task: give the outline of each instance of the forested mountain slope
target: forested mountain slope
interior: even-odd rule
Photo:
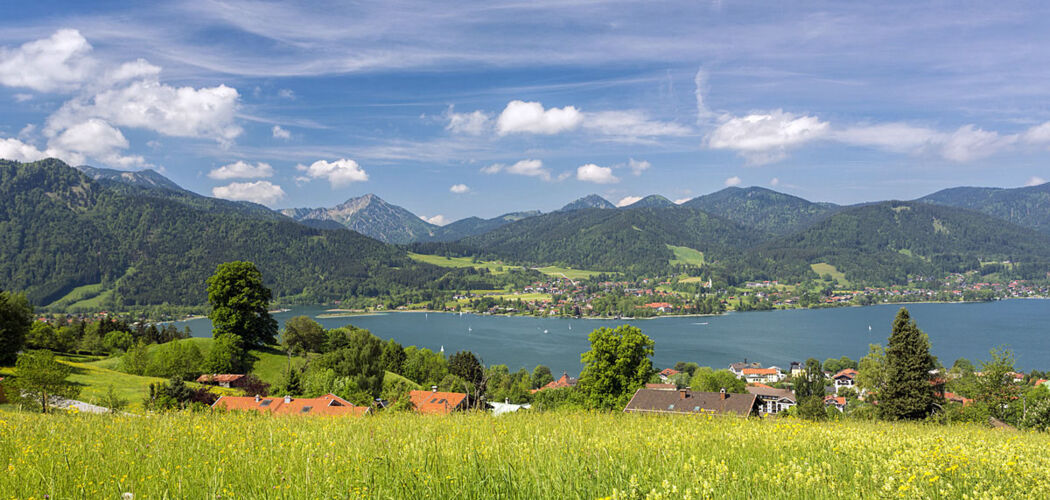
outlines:
[[[999,188],[959,187],[942,190],[918,199],[917,201],[964,208],[977,211],[1050,234],[1050,182],[1039,185],[1019,188]]]

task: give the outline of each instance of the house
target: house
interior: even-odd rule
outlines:
[[[748,363],[745,358],[745,362],[741,362],[733,363],[729,365],[729,370],[738,378],[742,378],[743,374],[742,370],[746,368],[760,368],[763,366],[761,364],[756,362]]]
[[[1040,379],[1036,381],[1034,385],[1038,387],[1038,386],[1042,385],[1048,387],[1046,388],[1050,388],[1050,380],[1046,379]],[[4,379],[0,378],[0,382]]]
[[[946,392],[942,395],[947,401],[961,404],[964,406],[968,406],[973,404],[974,400],[969,398],[964,397],[951,392]]]
[[[842,387],[855,387],[855,379],[858,374],[857,370],[851,369],[843,369],[830,378],[833,379],[836,395]]]
[[[285,415],[356,416],[360,416],[370,413],[371,408],[364,406],[357,406],[342,398],[333,394],[327,394],[317,398],[267,397],[256,396],[252,397],[222,396],[212,405],[212,409],[222,409],[230,411],[256,411],[262,413]]]
[[[832,407],[836,409],[840,412],[844,412],[847,403],[845,397],[841,396],[827,395],[824,399],[825,406]]]
[[[775,368],[743,368],[741,371],[741,375],[737,378],[742,378],[751,383],[775,383],[780,381],[783,379],[783,375],[780,370],[774,367]]]
[[[673,309],[673,305],[669,303],[663,302],[655,302],[651,303],[644,304],[646,308],[655,309],[660,312],[665,312],[669,311]]]
[[[214,385],[226,388],[237,387],[243,387],[248,381],[248,377],[243,374],[204,374],[197,378],[195,382],[208,385]]]
[[[625,413],[674,414],[689,414],[694,415],[703,414],[725,416],[747,417],[759,414],[759,402],[756,395],[750,394],[738,394],[726,393],[724,389],[720,392],[703,392],[684,389],[674,391],[653,389],[638,389],[625,408]]]
[[[648,383],[644,385],[646,389],[663,390],[676,390],[677,388],[676,384],[670,383],[663,384],[661,383]]]
[[[793,392],[788,389],[780,389],[756,386],[747,386],[748,393],[758,396],[761,413],[774,415],[796,405],[797,401]]]
[[[515,404],[509,403],[509,399],[505,399],[504,403],[494,402],[488,402],[487,406],[492,412],[493,416],[498,416],[503,414],[515,412],[524,409],[531,409],[531,404]]]
[[[792,377],[796,377],[802,374],[804,370],[800,362],[792,362],[790,365],[790,374]]]
[[[677,375],[681,373],[677,370],[670,368],[666,368],[658,373],[661,380],[666,381]]]
[[[410,391],[410,399],[417,412],[424,414],[447,414],[468,409],[469,405],[467,395],[463,393],[443,392],[437,391],[437,386],[432,386],[431,391],[416,390]]]
[[[547,384],[540,388],[531,390],[530,393],[535,393],[543,390],[573,387],[577,384],[578,380],[577,378],[568,377],[567,372],[563,372],[563,376],[558,379]]]

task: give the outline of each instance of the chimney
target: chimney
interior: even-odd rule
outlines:
[[[292,400],[291,396],[289,395],[285,395],[284,399],[284,403],[290,403]]]
[[[256,394],[254,398],[254,399],[256,403],[260,402],[260,395]]]
[[[726,390],[725,388],[721,388],[720,391],[720,400],[725,400],[727,397]]]
[[[679,390],[680,399],[686,399],[687,397],[687,392],[688,392],[686,388],[684,388]]]
[[[436,385],[432,385],[431,388],[433,390],[431,391],[436,393],[438,388]]]

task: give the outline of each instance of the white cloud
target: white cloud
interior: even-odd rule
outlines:
[[[368,175],[359,165],[356,161],[349,159],[340,159],[332,162],[320,160],[313,163],[309,166],[301,165],[297,165],[297,169],[304,172],[309,177],[313,179],[322,178],[328,180],[333,188],[349,184],[353,182],[362,182],[368,180]]]
[[[551,181],[551,172],[544,168],[541,160],[526,159],[509,166],[498,163],[481,168],[481,173],[492,174],[504,172],[511,174],[526,176],[538,177],[546,181]]]
[[[456,184],[450,187],[450,192],[457,194],[462,194],[466,193],[470,191],[470,189],[467,185],[463,184]]]
[[[637,202],[643,198],[640,196],[625,196],[619,200],[616,204],[617,207],[622,207],[630,205]]]
[[[17,93],[12,96],[14,100],[19,103],[25,102],[33,99],[34,95],[30,94],[21,93]]]
[[[695,88],[694,93],[697,111],[697,122],[702,123],[708,120],[713,114],[706,105],[704,95],[707,89],[707,73],[700,67],[694,77],[694,84]]]
[[[589,131],[604,135],[617,137],[630,138],[664,136],[683,136],[692,133],[690,128],[671,122],[664,122],[652,120],[643,112],[637,111],[601,111],[603,112],[584,113],[583,128]]]
[[[90,118],[100,118],[114,125],[147,129],[167,136],[213,138],[226,145],[243,132],[234,122],[239,96],[237,90],[224,85],[197,89],[190,87],[173,87],[160,83],[155,77],[133,81],[125,85],[104,90],[90,97],[80,97],[66,103],[57,111],[49,117],[45,134],[53,135],[61,130]]]
[[[1045,123],[1032,127],[1020,136],[1024,142],[1032,144],[1045,145],[1050,144],[1050,122],[1045,122]]]
[[[780,182],[779,178],[775,177],[770,180],[769,184],[774,187],[778,186],[780,183]]]
[[[489,129],[491,125],[491,115],[478,110],[468,113],[458,113],[454,112],[454,107],[450,105],[445,115],[448,121],[445,129],[454,133],[458,133],[472,135],[480,135]]]
[[[147,61],[141,58],[134,61],[124,63],[115,69],[107,72],[103,78],[102,83],[112,85],[130,80],[134,80],[144,78],[156,77],[161,73],[161,68],[151,64]]]
[[[207,174],[209,178],[222,180],[240,178],[246,179],[271,177],[275,174],[272,166],[266,163],[259,162],[254,165],[241,161],[238,161],[212,170]]]
[[[242,182],[241,183],[235,182],[225,186],[219,186],[212,189],[213,196],[225,199],[239,201],[249,201],[266,205],[272,205],[284,197],[285,193],[281,187],[268,181]]]
[[[280,89],[276,95],[281,98],[292,100],[296,100],[296,95],[293,90],[289,89]]]
[[[616,183],[621,180],[613,175],[611,167],[603,167],[593,164],[586,164],[577,168],[576,176],[578,180],[585,182],[591,182],[601,184],[607,184]]]
[[[645,171],[651,168],[651,163],[647,161],[643,160],[639,161],[632,158],[630,158],[628,162],[628,166],[631,170],[634,175],[639,176]]]
[[[814,116],[800,116],[780,110],[776,110],[763,114],[753,114],[742,117],[733,117],[724,122],[708,136],[707,143],[710,148],[735,150],[753,163],[766,163],[780,159],[784,156],[787,148],[820,138],[829,130],[829,124]]]
[[[1026,182],[1025,186],[1035,186],[1043,184],[1047,182],[1046,179],[1037,176],[1033,176]]]
[[[834,131],[829,135],[834,139],[845,144],[874,147],[890,151],[908,153],[919,152],[931,146],[944,141],[947,135],[929,128],[910,125],[905,123],[894,122],[882,124],[853,126],[840,131]]]
[[[288,140],[291,136],[290,132],[277,125],[272,128],[272,135],[274,138]]]
[[[25,162],[37,161],[49,157],[62,157],[55,151],[43,151],[30,144],[14,138],[0,138],[0,158],[14,161]]]
[[[1005,147],[1016,141],[1016,136],[1001,136],[996,132],[983,130],[972,125],[967,125],[960,128],[948,137],[942,149],[942,155],[949,160],[960,162],[965,162],[986,157],[994,154]]]
[[[440,214],[431,217],[424,216],[420,216],[420,220],[421,219],[431,224],[439,226],[444,226],[449,222],[444,215]]]
[[[77,124],[66,129],[48,142],[49,148],[55,151],[65,151],[72,154],[62,154],[61,157],[77,160],[76,163],[83,163],[83,157],[87,156],[109,166],[125,168],[148,165],[141,156],[124,156],[119,153],[129,147],[129,143],[122,133],[105,121],[97,119],[91,119],[81,123]]]
[[[674,200],[674,203],[678,205],[680,205],[686,202],[691,200],[693,198],[684,197],[686,198],[682,198]]]
[[[578,128],[583,120],[583,115],[574,106],[568,106],[561,108],[544,109],[542,104],[538,102],[527,102],[516,100],[508,103],[497,119],[497,130],[500,135],[512,133],[528,133],[549,135],[571,130]]]
[[[55,32],[51,37],[28,42],[15,49],[0,47],[0,84],[11,87],[24,87],[43,92],[66,90],[72,90],[80,86],[91,74],[96,61],[90,56],[92,47],[78,31],[73,29],[63,29]]]
[[[728,187],[739,186],[742,182],[741,178],[737,176],[733,176],[728,178],[724,181],[724,185]]]

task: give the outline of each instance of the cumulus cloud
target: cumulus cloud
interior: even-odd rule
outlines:
[[[296,100],[296,95],[293,90],[289,89],[280,89],[276,95],[281,98],[292,100]]]
[[[497,119],[497,132],[501,135],[516,133],[528,133],[549,135],[571,130],[580,126],[583,120],[583,114],[573,106],[545,109],[540,102],[526,102],[518,100],[510,101]]]
[[[739,176],[733,176],[728,178],[724,181],[724,185],[728,187],[738,186],[743,182]]]
[[[775,110],[764,114],[753,114],[741,117],[734,117],[725,121],[708,136],[707,145],[713,149],[727,149],[736,151],[753,163],[766,163],[783,158],[787,148],[823,137],[830,127],[827,123],[814,116],[801,116],[779,110]]]
[[[222,166],[212,170],[207,174],[209,178],[222,180],[240,178],[246,179],[271,177],[275,174],[272,166],[266,163],[259,162],[254,165],[242,161],[238,161],[233,163]]]
[[[692,199],[693,198],[684,197],[686,198],[681,198],[674,200],[674,203],[678,205],[680,205]]]
[[[1041,185],[1047,182],[1046,179],[1037,176],[1033,176],[1026,182],[1025,186],[1029,187],[1034,186]]]
[[[466,193],[470,191],[470,189],[467,185],[463,184],[456,184],[450,187],[450,192],[457,194],[462,194]]]
[[[1027,143],[1041,145],[1050,145],[1050,122],[1045,123],[1032,127],[1022,134],[1021,139]]]
[[[48,144],[50,149],[59,152],[66,151],[72,154],[60,155],[65,158],[81,158],[75,163],[82,163],[84,156],[93,158],[104,164],[116,167],[125,168],[148,165],[141,156],[124,156],[120,152],[129,146],[128,141],[120,131],[103,120],[92,119],[67,128],[60,134],[50,140]]]
[[[603,135],[624,138],[632,138],[666,136],[683,136],[692,133],[690,128],[671,122],[664,122],[650,119],[644,112],[636,111],[603,111],[584,114],[582,123],[585,130]]]
[[[833,132],[830,137],[845,144],[879,148],[890,151],[899,152],[919,152],[944,141],[947,135],[933,129],[915,126],[904,123],[894,122],[882,124],[853,126],[845,129]]]
[[[548,169],[544,168],[541,160],[527,159],[516,162],[509,166],[498,163],[481,168],[481,173],[492,174],[501,172],[505,172],[510,174],[535,177],[538,177],[546,181],[551,181],[551,173]]]
[[[643,160],[639,161],[632,158],[630,158],[628,162],[628,166],[632,172],[635,176],[639,176],[645,171],[651,168],[651,163],[647,161]]]
[[[266,205],[272,205],[284,197],[285,193],[281,187],[268,181],[242,182],[241,183],[235,182],[225,186],[219,186],[212,189],[213,196],[220,198],[237,201],[249,201]]]
[[[601,184],[606,184],[617,183],[620,179],[613,175],[611,167],[602,167],[595,164],[586,164],[577,168],[576,176],[578,180],[585,182],[589,182]]]
[[[241,134],[242,130],[234,121],[239,95],[236,89],[224,85],[197,89],[190,87],[174,87],[160,83],[156,77],[133,80],[129,83],[104,90],[88,97],[78,97],[66,103],[48,119],[45,134],[53,135],[58,131],[91,118],[100,118],[114,125],[146,129],[168,136],[214,138],[221,143],[228,143]]]
[[[76,89],[90,76],[95,65],[95,61],[90,55],[92,48],[85,38],[75,29],[63,29],[57,31],[48,38],[28,42],[15,49],[0,47],[0,84],[11,87],[24,87],[43,92],[63,91]]]
[[[291,136],[290,132],[277,125],[272,128],[272,135],[274,138],[288,140]]]
[[[134,61],[123,63],[115,69],[108,71],[102,79],[102,83],[110,85],[135,79],[151,77],[156,77],[161,73],[161,68],[151,64],[147,61],[141,58]]]
[[[37,161],[49,157],[53,157],[65,159],[60,152],[52,150],[43,151],[30,144],[14,138],[0,138],[0,158],[14,161],[27,162]],[[70,163],[81,163],[74,161],[70,161]]]
[[[439,226],[444,226],[449,222],[443,214],[439,214],[430,217],[426,216],[420,216],[421,219],[431,224]]]
[[[643,198],[640,196],[625,196],[615,203],[617,207],[624,207],[640,201]]]
[[[327,179],[333,188],[349,184],[353,182],[362,182],[368,180],[368,175],[360,166],[356,161],[349,159],[340,159],[335,161],[331,162],[323,160],[316,161],[308,166],[301,164],[296,166],[297,170],[304,172],[306,176],[312,179]]]
[[[456,113],[453,106],[449,106],[445,116],[448,122],[445,128],[450,132],[471,135],[480,135],[490,129],[491,125],[491,119],[490,115],[479,110],[468,113]]]

